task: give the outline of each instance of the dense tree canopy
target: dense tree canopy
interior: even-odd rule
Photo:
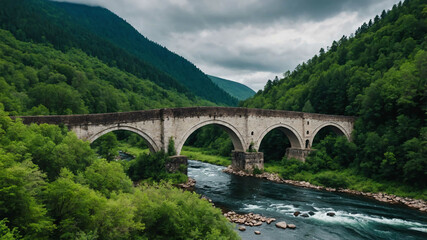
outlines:
[[[48,45],[21,42],[15,39],[12,34],[4,30],[0,30],[0,100],[4,105],[6,110],[14,114],[63,114],[112,112],[138,110],[166,107],[176,107],[200,105],[212,105],[212,103],[199,99],[190,99],[183,94],[174,91],[162,89],[150,81],[138,78],[121,70],[107,66],[98,59],[88,56],[80,50],[72,49],[64,53],[54,49]]]
[[[177,92],[192,100],[197,96],[208,101],[223,105],[237,105],[237,99],[231,96],[212,82],[204,73],[186,59],[151,41],[143,36],[125,21],[106,9],[77,4],[63,3],[46,0],[2,0],[0,12],[0,28],[10,31],[18,39],[25,42],[48,43],[57,50],[67,51],[73,48],[78,49],[90,56],[96,57],[109,66],[114,67],[140,78],[146,79],[154,83],[161,88]]]
[[[364,24],[350,37],[343,36],[339,41],[334,41],[327,51],[321,49],[319,53],[305,63],[300,64],[294,71],[285,73],[284,78],[268,82],[263,91],[259,91],[254,97],[241,103],[241,106],[249,107],[277,109],[358,116],[353,137],[356,146],[355,157],[342,162],[342,166],[352,166],[367,176],[380,179],[402,181],[424,187],[427,182],[427,141],[425,115],[427,111],[426,98],[427,74],[427,46],[426,42],[427,22],[427,6],[425,0],[408,0],[394,6],[391,10],[377,16],[368,24]],[[327,151],[324,157],[333,159],[338,153]]]
[[[95,239],[237,239],[238,237],[232,226],[222,215],[220,210],[213,208],[209,202],[201,199],[197,194],[183,191],[164,183],[134,187],[123,166],[118,162],[97,158],[89,143],[78,139],[75,134],[57,126],[47,124],[26,126],[18,120],[14,121],[9,118],[0,103],[0,238],[5,239]]]

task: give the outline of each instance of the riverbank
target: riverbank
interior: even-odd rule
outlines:
[[[231,165],[222,171],[233,175],[234,174],[239,176],[252,177],[263,179],[277,183],[281,183],[288,184],[301,187],[327,191],[332,192],[336,192],[345,193],[362,196],[374,199],[378,201],[393,204],[402,204],[420,211],[427,213],[427,202],[422,200],[405,197],[400,197],[395,195],[382,193],[375,193],[365,192],[348,189],[334,188],[315,185],[308,182],[304,181],[289,180],[281,178],[278,174],[265,172],[260,174],[252,174],[242,171],[236,171],[231,168]]]
[[[189,159],[193,159],[204,162],[216,165],[228,167],[231,163],[231,159],[226,157],[214,155],[205,154],[202,149],[188,146],[184,146],[181,152],[181,155],[187,156]]]
[[[260,178],[279,183],[284,183],[296,186],[333,192],[338,192],[361,196],[362,196],[378,200],[378,201],[392,204],[402,204],[412,208],[417,209],[423,212],[427,212],[427,203],[426,201],[409,197],[403,197],[396,194],[390,194],[379,192],[360,191],[352,189],[327,187],[314,184],[307,181],[302,181],[286,179],[280,177],[276,170],[278,166],[273,165],[271,166],[266,166],[267,172],[253,176],[253,175],[242,171],[236,172],[229,172],[230,170],[229,165],[231,165],[231,160],[224,157],[204,154],[197,148],[185,146],[182,152],[191,159],[192,159],[217,165],[228,167],[225,171],[228,173],[235,174],[241,176],[248,176]]]

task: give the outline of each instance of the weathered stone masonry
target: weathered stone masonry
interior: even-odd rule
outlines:
[[[291,144],[291,148],[287,149],[288,156],[297,158],[303,161],[311,149],[312,142],[317,133],[323,128],[328,127],[351,140],[351,135],[355,117],[329,115],[275,110],[239,108],[223,107],[192,107],[190,108],[175,108],[117,113],[74,115],[40,116],[30,116],[20,117],[25,124],[38,123],[63,124],[76,133],[79,138],[92,142],[106,133],[117,130],[128,130],[136,133],[145,139],[151,151],[167,150],[167,146],[170,138],[174,138],[176,151],[179,155],[186,140],[196,130],[207,125],[218,125],[228,133],[234,145],[233,166],[237,169],[251,169],[255,166],[262,169],[263,163],[262,154],[244,153],[248,149],[258,150],[262,140],[268,132],[274,129],[280,129],[288,138]],[[236,163],[243,158],[246,158],[244,166]]]

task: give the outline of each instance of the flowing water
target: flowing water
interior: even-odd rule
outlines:
[[[269,225],[265,223],[258,227],[246,227],[246,232],[238,232],[243,239],[372,239],[420,239],[427,240],[427,214],[406,207],[387,204],[366,198],[351,195],[314,190],[283,184],[279,184],[260,179],[248,177],[241,177],[227,174],[220,171],[225,167],[189,160],[188,175],[197,181],[195,191],[212,199],[215,204],[238,213],[247,213],[252,212],[268,217],[273,217],[280,221],[292,223],[298,227],[294,230],[288,229],[284,230],[276,228],[274,222]],[[303,213],[311,211],[315,214],[307,218],[292,216],[295,211]],[[336,212],[334,217],[327,216],[326,212]],[[255,230],[261,231],[261,235],[254,235]]]

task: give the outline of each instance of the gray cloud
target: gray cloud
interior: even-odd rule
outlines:
[[[293,70],[295,66],[312,57],[321,47],[326,48],[331,42],[351,33],[360,25],[385,9],[391,8],[398,0],[278,0],[237,0],[233,1],[223,0],[212,1],[206,0],[161,0],[157,1],[147,0],[62,0],[68,2],[72,2],[105,7],[125,19],[144,35],[150,39],[185,57],[205,72],[209,74],[241,82],[256,90],[262,88],[266,81],[288,70]]]

